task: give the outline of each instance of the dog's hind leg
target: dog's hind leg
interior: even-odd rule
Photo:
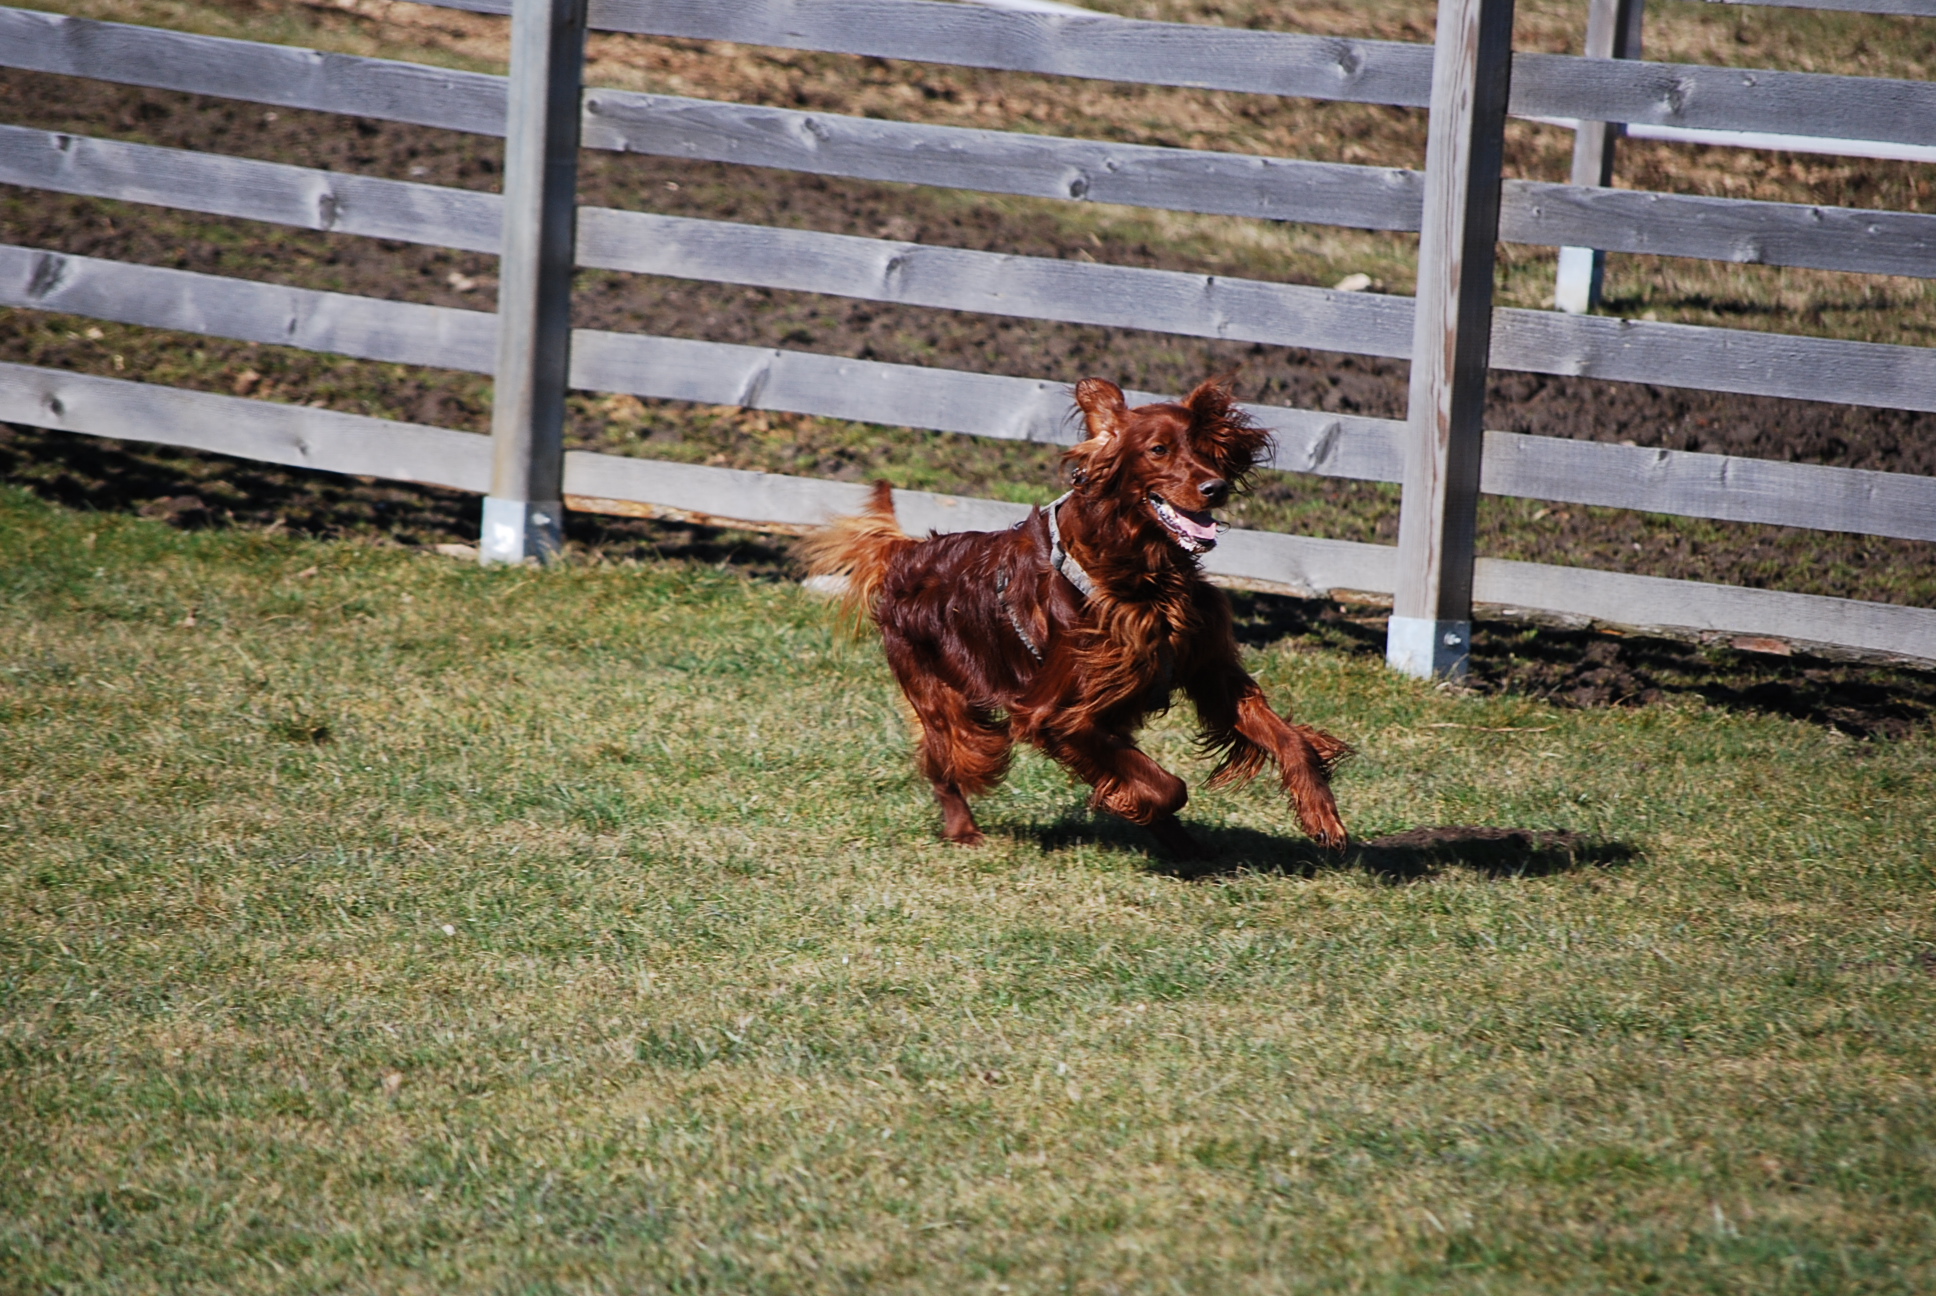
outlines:
[[[1188,785],[1143,752],[1129,738],[1109,732],[1050,735],[1041,743],[1046,752],[1093,786],[1092,804],[1148,829],[1167,853],[1186,859],[1204,855],[1201,846],[1176,817],[1188,800]]]
[[[966,798],[989,789],[1006,773],[1012,746],[1006,722],[994,720],[973,705],[959,691],[929,676],[903,681],[903,688],[920,727],[916,764],[929,780],[943,812],[943,839],[962,845],[979,845],[985,840]]]

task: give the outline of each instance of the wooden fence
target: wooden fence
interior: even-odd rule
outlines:
[[[537,151],[535,164],[508,159],[504,196],[0,125],[0,183],[505,255],[500,317],[0,245],[0,304],[386,361],[499,374],[504,338],[558,335],[511,419],[500,400],[492,437],[17,365],[0,365],[0,420],[478,491],[524,509],[510,556],[541,542],[546,509],[672,507],[725,520],[804,526],[859,504],[862,486],[561,450],[555,409],[564,386],[1006,438],[1064,441],[1070,375],[1017,378],[655,336],[576,330],[565,339],[554,301],[560,265],[578,265],[925,306],[1410,359],[1420,330],[1464,348],[1426,392],[1451,414],[1432,425],[1415,364],[1412,422],[1252,405],[1278,438],[1277,469],[1409,484],[1400,548],[1256,531],[1230,531],[1208,564],[1219,575],[1310,595],[1342,590],[1388,594],[1433,636],[1470,618],[1469,603],[1583,622],[1759,637],[1894,659],[1936,663],[1936,610],[1471,557],[1469,514],[1475,492],[1936,541],[1936,478],[1483,431],[1469,407],[1474,363],[1507,369],[1936,412],[1936,350],[1490,307],[1491,275],[1446,253],[1489,258],[1492,238],[1540,244],[1936,278],[1936,217],[1516,181],[1486,184],[1484,149],[1498,122],[1457,106],[1457,57],[1438,58],[1441,103],[1425,172],[902,123],[602,89],[584,90],[580,115],[555,108],[560,78],[575,91],[578,65],[551,52],[502,77],[0,8],[0,65],[500,136],[514,110]],[[1084,201],[1423,233],[1420,305],[1414,299],[583,207],[559,229],[555,196],[573,132],[585,147]],[[1434,101],[1434,47],[899,0],[592,0],[590,27],[1164,85],[1426,107]],[[1521,53],[1494,113],[1798,133],[1936,145],[1936,84]],[[1010,503],[899,492],[910,529],[1003,526],[1023,513]],[[537,0],[530,8],[569,51],[584,0]],[[1510,0],[1444,0],[1441,23],[1494,24]],[[1393,658],[1413,672],[1457,673],[1464,652],[1414,646]],[[1501,54],[1472,38],[1465,85],[1506,84]],[[511,0],[463,0],[452,7],[504,14]],[[521,74],[553,99],[511,92]]]

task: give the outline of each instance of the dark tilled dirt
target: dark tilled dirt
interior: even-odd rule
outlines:
[[[1782,716],[1824,726],[1854,740],[1892,740],[1927,731],[1936,721],[1936,673],[1832,661],[1801,653],[1785,656],[1648,636],[1500,622],[1475,624],[1469,688],[1487,694],[1532,696],[1568,708],[1636,707],[1694,699],[1729,710]],[[1316,641],[1336,650],[1382,657],[1387,637],[1384,611],[1322,601],[1233,592],[1239,637],[1257,649],[1293,637]]]
[[[479,528],[478,497],[459,492],[406,483],[280,468],[274,465],[0,424],[0,477],[73,509],[136,514],[184,529],[246,525],[319,538],[416,547],[447,543],[476,544]],[[729,566],[760,579],[789,579],[794,573],[788,538],[726,529],[570,512],[566,516],[567,552],[611,561],[668,559]]]

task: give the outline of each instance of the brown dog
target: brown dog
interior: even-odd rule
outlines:
[[[813,574],[847,577],[847,604],[879,625],[889,663],[919,723],[918,763],[942,804],[946,840],[973,845],[984,840],[966,799],[1001,780],[1016,739],[1032,743],[1094,787],[1092,803],[1149,828],[1167,850],[1191,856],[1200,850],[1175,817],[1188,798],[1186,785],[1136,748],[1134,733],[1181,688],[1197,708],[1203,749],[1222,757],[1208,785],[1240,783],[1273,758],[1304,830],[1326,847],[1343,847],[1347,837],[1329,785],[1329,771],[1350,749],[1329,734],[1279,718],[1240,663],[1228,601],[1200,573],[1197,557],[1217,542],[1211,510],[1224,503],[1269,448],[1268,433],[1245,416],[1219,381],[1202,383],[1185,401],[1127,408],[1121,389],[1091,377],[1074,390],[1090,436],[1067,452],[1074,488],[1009,531],[907,537],[896,523],[888,483],[880,483],[866,513],[842,519],[809,537],[804,547]]]

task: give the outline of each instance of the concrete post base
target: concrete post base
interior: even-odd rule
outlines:
[[[1555,304],[1562,312],[1579,315],[1592,313],[1600,304],[1604,266],[1604,253],[1588,248],[1562,247],[1559,251],[1558,273],[1556,279]]]
[[[1464,678],[1468,671],[1471,630],[1470,621],[1443,621],[1394,615],[1389,619],[1387,661],[1394,670],[1413,677],[1458,680]]]
[[[562,504],[558,502],[538,502],[502,499],[486,496],[483,502],[482,532],[479,547],[481,563],[485,565],[520,564],[529,558],[547,564],[562,552]]]

